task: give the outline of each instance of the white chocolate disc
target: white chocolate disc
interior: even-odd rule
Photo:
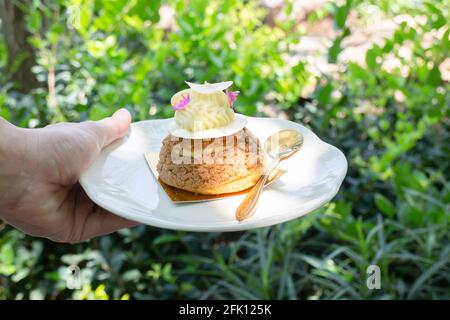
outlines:
[[[209,139],[227,136],[231,135],[243,129],[247,125],[247,120],[246,116],[239,114],[235,114],[233,121],[227,126],[219,128],[216,128],[199,131],[194,132],[184,129],[177,127],[171,132],[172,135],[178,137],[186,139]]]
[[[185,81],[185,82],[190,88],[196,92],[204,94],[209,94],[219,92],[225,90],[231,86],[233,85],[233,81],[229,81],[217,83],[212,83],[198,84],[192,83]]]

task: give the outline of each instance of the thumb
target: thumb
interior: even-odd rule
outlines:
[[[131,116],[129,112],[125,109],[121,108],[114,113],[111,117],[105,118],[99,121],[95,122],[95,129],[102,143],[102,148],[108,145],[114,141],[124,136],[128,131],[131,121]]]

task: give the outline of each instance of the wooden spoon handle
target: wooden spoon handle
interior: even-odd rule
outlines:
[[[253,214],[257,206],[258,201],[261,194],[264,186],[269,176],[270,171],[262,175],[241,203],[236,212],[236,220],[241,221]]]

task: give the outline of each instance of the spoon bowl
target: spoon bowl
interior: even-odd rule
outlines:
[[[267,138],[264,144],[264,149],[269,156],[273,159],[279,158],[284,160],[292,155],[302,147],[304,139],[303,136],[300,132],[293,130],[281,130]]]
[[[264,149],[269,156],[275,161],[267,168],[265,172],[249,192],[236,211],[236,218],[239,222],[251,216],[255,212],[258,201],[263,189],[264,185],[271,173],[276,167],[280,161],[287,159],[301,149],[304,141],[303,135],[299,132],[294,130],[281,130],[270,136],[266,140],[264,144]]]

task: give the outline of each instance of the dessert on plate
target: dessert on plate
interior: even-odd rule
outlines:
[[[238,92],[231,92],[227,90],[233,83],[229,81],[215,84],[195,84],[187,82],[189,88],[176,93],[171,100],[172,107],[175,111],[175,128],[162,142],[157,169],[161,181],[173,187],[201,194],[215,195],[241,191],[253,186],[264,172],[266,167],[266,159],[260,141],[245,126],[247,122],[246,117],[235,113],[233,108]]]

